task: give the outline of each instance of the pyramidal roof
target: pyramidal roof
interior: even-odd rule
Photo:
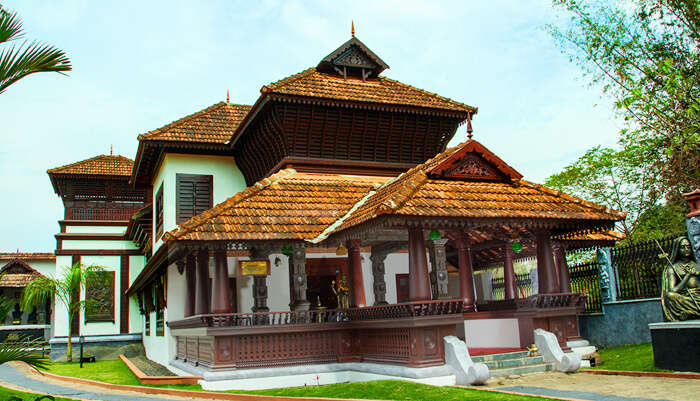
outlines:
[[[130,176],[133,165],[133,160],[120,155],[99,155],[94,157],[62,166],[47,170],[48,175],[75,175],[108,176]]]

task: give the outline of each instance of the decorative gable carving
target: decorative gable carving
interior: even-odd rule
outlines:
[[[519,180],[523,176],[478,142],[474,140],[469,140],[456,152],[449,157],[439,163],[428,172],[428,176],[434,178],[457,179],[479,181],[497,181],[510,182]]]
[[[362,68],[373,69],[377,68],[377,64],[372,61],[358,46],[353,45],[344,51],[337,57],[333,59],[332,63],[337,66],[342,66]]]
[[[1,269],[0,268],[0,273],[7,274],[38,274],[38,272],[32,268],[25,262],[19,259],[14,259],[16,260],[11,261],[7,264]]]

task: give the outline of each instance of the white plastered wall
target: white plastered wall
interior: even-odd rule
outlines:
[[[163,184],[163,207],[164,233],[176,228],[176,174],[200,174],[213,176],[213,204],[215,205],[224,201],[247,187],[243,175],[238,168],[232,156],[217,156],[195,155],[167,153],[163,160],[152,183],[153,187],[153,202],[155,206],[155,197]],[[153,253],[162,243],[161,239],[157,238],[154,230],[154,238]]]
[[[143,344],[148,358],[163,365],[167,365],[170,360],[174,359],[176,352],[176,339],[170,334],[170,330],[167,324],[168,321],[182,319],[184,316],[184,306],[186,289],[185,286],[185,274],[180,275],[175,265],[170,265],[167,269],[167,286],[166,293],[167,307],[164,311],[164,336],[156,336],[156,313],[152,312],[150,316],[150,334],[143,333]],[[143,316],[139,315],[143,322]]]
[[[105,256],[99,255],[87,255],[81,257],[81,263],[86,266],[94,265],[101,267],[106,271],[114,271],[114,284],[113,293],[115,294],[114,305],[114,322],[85,322],[85,312],[81,309],[80,316],[80,333],[83,335],[97,335],[118,334],[120,331],[120,300],[119,296],[120,282],[120,271],[121,257],[117,255],[111,255]],[[81,290],[81,300],[85,300],[85,292]]]
[[[129,297],[129,333],[141,333],[143,330],[144,318],[140,313],[138,302],[136,297]],[[131,285],[138,275],[143,270],[146,261],[144,256],[138,255],[129,256],[129,286]]]
[[[67,307],[57,299],[54,302],[53,327],[53,336],[67,336],[69,331]],[[58,278],[64,274],[66,269],[72,265],[72,257],[65,255],[58,255],[56,258],[56,272],[54,277]]]
[[[125,225],[117,225],[116,226],[110,225],[100,226],[96,225],[94,226],[72,225],[66,225],[66,233],[94,234],[124,234],[126,227]]]

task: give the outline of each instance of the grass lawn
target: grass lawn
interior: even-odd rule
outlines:
[[[643,343],[618,347],[602,349],[598,351],[601,357],[601,364],[590,369],[602,369],[609,370],[630,371],[657,372],[668,372],[668,370],[659,369],[654,366],[653,353],[651,343]]]
[[[39,394],[22,392],[9,389],[4,387],[0,387],[0,400],[8,400],[12,397],[17,397],[23,400],[28,401],[33,400],[36,398],[42,396]],[[56,401],[74,401],[73,399],[61,398],[55,398]]]
[[[233,393],[301,397],[353,398],[358,399],[429,401],[434,400],[446,401],[455,400],[480,400],[489,401],[512,400],[542,400],[546,398],[526,396],[517,396],[473,389],[466,389],[451,387],[439,387],[409,382],[394,380],[385,380],[359,383],[346,383],[318,386],[312,386],[265,390],[245,391],[239,390],[227,391]],[[141,385],[136,378],[121,360],[113,360],[84,364],[83,368],[79,368],[79,363],[52,363],[47,371],[58,375],[82,378],[115,384],[134,385]],[[164,385],[151,387],[163,387],[186,390],[203,391],[200,385]]]

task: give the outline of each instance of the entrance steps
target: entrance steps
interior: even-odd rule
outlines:
[[[529,351],[517,351],[512,352],[489,354],[471,357],[472,361],[476,363],[483,363],[487,365],[489,369],[490,377],[497,377],[549,371],[553,370],[553,364],[544,362],[543,356],[530,356]]]
[[[597,354],[597,348],[590,344],[588,340],[582,339],[583,340],[568,341],[567,345],[572,351],[577,353],[582,356],[581,364],[581,368],[588,367],[592,365],[591,361],[595,361]]]

